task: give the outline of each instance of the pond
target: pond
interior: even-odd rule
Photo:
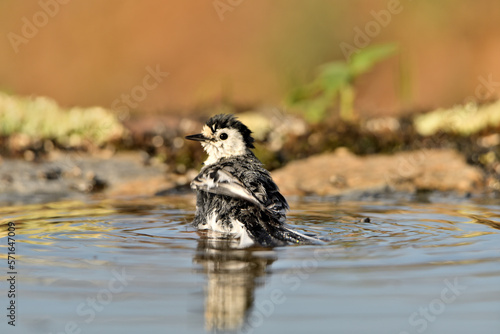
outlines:
[[[500,209],[499,200],[449,197],[433,194],[422,198],[407,197],[368,200],[363,202],[314,197],[290,199],[289,223],[300,231],[315,233],[328,240],[324,245],[291,246],[274,248],[232,249],[227,240],[214,239],[195,231],[189,224],[194,216],[194,196],[187,196],[58,202],[1,208],[0,255],[1,259],[1,333],[203,333],[207,332],[274,333],[498,333],[500,329]],[[14,222],[11,235],[15,241],[15,266],[7,268],[9,222]],[[15,328],[8,324],[10,300],[15,302]],[[7,291],[13,287],[17,296],[9,299]]]

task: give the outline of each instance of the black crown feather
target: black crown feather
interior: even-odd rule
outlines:
[[[254,148],[253,141],[254,143],[254,139],[251,135],[252,131],[246,126],[238,120],[234,115],[230,114],[219,114],[212,117],[207,121],[206,125],[211,129],[213,133],[219,129],[230,128],[237,129],[242,135],[247,147],[250,148]]]

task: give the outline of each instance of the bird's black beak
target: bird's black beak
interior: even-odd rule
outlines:
[[[186,139],[196,141],[207,141],[210,139],[208,138],[207,138],[201,134],[197,134],[193,135],[190,135],[185,137]]]

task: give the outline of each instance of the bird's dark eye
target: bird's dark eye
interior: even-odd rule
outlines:
[[[226,140],[228,137],[227,133],[221,133],[219,136],[220,139],[222,140]]]

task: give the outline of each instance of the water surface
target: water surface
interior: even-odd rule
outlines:
[[[0,255],[2,261],[1,282],[7,280],[7,221],[16,222],[17,310],[16,328],[9,327],[4,314],[0,324],[1,332],[38,333],[192,333],[219,332],[264,333],[500,333],[500,205],[494,201],[432,197],[426,201],[396,200],[357,202],[339,202],[324,197],[291,200],[290,224],[301,231],[316,233],[329,240],[324,246],[290,246],[271,249],[232,250],[230,240],[215,239],[192,229],[189,224],[194,216],[194,198],[190,196],[58,203],[0,208]],[[2,285],[1,309],[5,311],[8,304],[6,285]]]

